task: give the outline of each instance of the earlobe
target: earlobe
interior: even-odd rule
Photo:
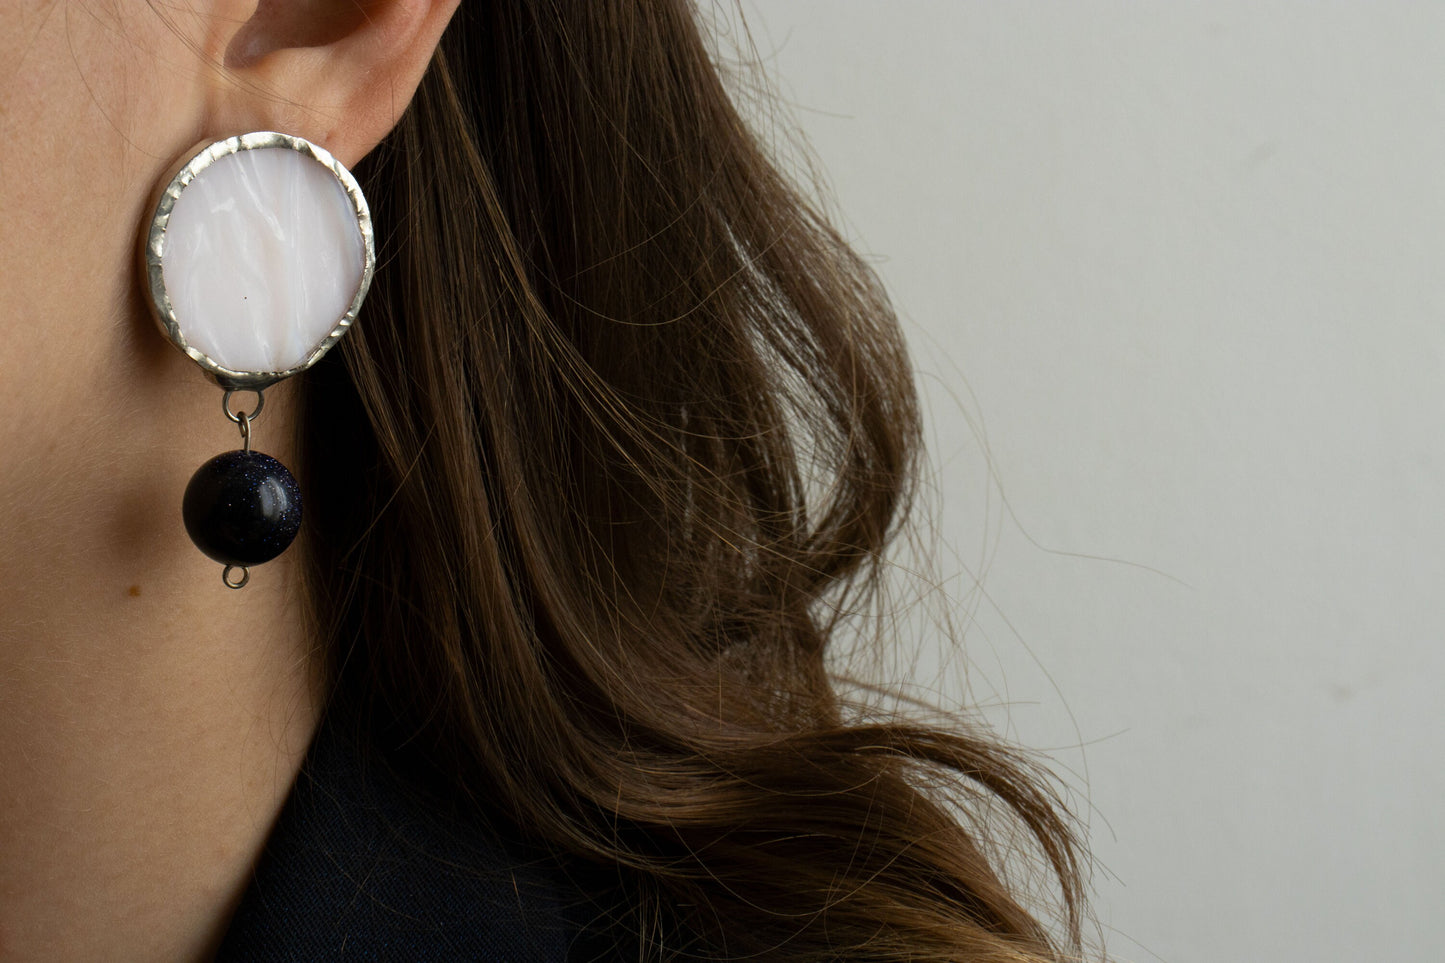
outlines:
[[[227,84],[214,91],[209,113],[216,133],[271,129],[304,137],[326,147],[345,165],[352,166],[388,134],[411,99],[459,0],[260,0],[222,47]]]

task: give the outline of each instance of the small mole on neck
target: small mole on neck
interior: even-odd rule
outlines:
[[[128,592],[129,596],[134,597],[139,597],[141,594],[141,588],[139,584],[134,584],[129,587]]]

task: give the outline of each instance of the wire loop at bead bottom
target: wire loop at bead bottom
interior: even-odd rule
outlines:
[[[249,568],[246,566],[233,565],[226,565],[222,574],[223,583],[229,588],[234,589],[241,589],[249,582]],[[233,581],[231,577],[232,570],[239,568],[241,572],[241,578],[237,581]]]

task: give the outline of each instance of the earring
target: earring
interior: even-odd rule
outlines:
[[[251,132],[197,147],[165,179],[142,237],[141,258],[148,301],[161,332],[223,389],[222,410],[239,429],[243,447],[217,456],[198,468],[184,492],[182,514],[189,537],[204,554],[224,565],[222,580],[235,590],[249,582],[250,567],[273,559],[291,544],[301,523],[301,496],[294,477],[279,460],[252,449],[252,426],[263,410],[265,388],[310,367],[344,335],[356,318],[375,269],[375,250],[369,208],[355,177],[326,150],[301,138],[274,132]],[[254,403],[233,411],[232,398],[238,392],[254,393]]]

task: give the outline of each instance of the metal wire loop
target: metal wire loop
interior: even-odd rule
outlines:
[[[243,443],[243,451],[247,452],[251,452],[251,440],[252,436],[251,423],[253,415],[249,413],[242,412],[240,416],[240,427]]]
[[[227,565],[224,569],[222,575],[223,582],[228,588],[235,589],[241,589],[249,582],[249,569],[247,566]],[[241,575],[240,580],[232,581],[232,570],[239,568]]]
[[[241,424],[243,415],[247,416],[251,420],[256,419],[262,412],[264,405],[264,396],[263,389],[225,389],[223,397],[223,409],[228,419],[234,423]],[[239,391],[250,391],[256,395],[256,404],[254,409],[248,413],[237,413],[232,411],[230,407],[230,401],[233,394]]]

